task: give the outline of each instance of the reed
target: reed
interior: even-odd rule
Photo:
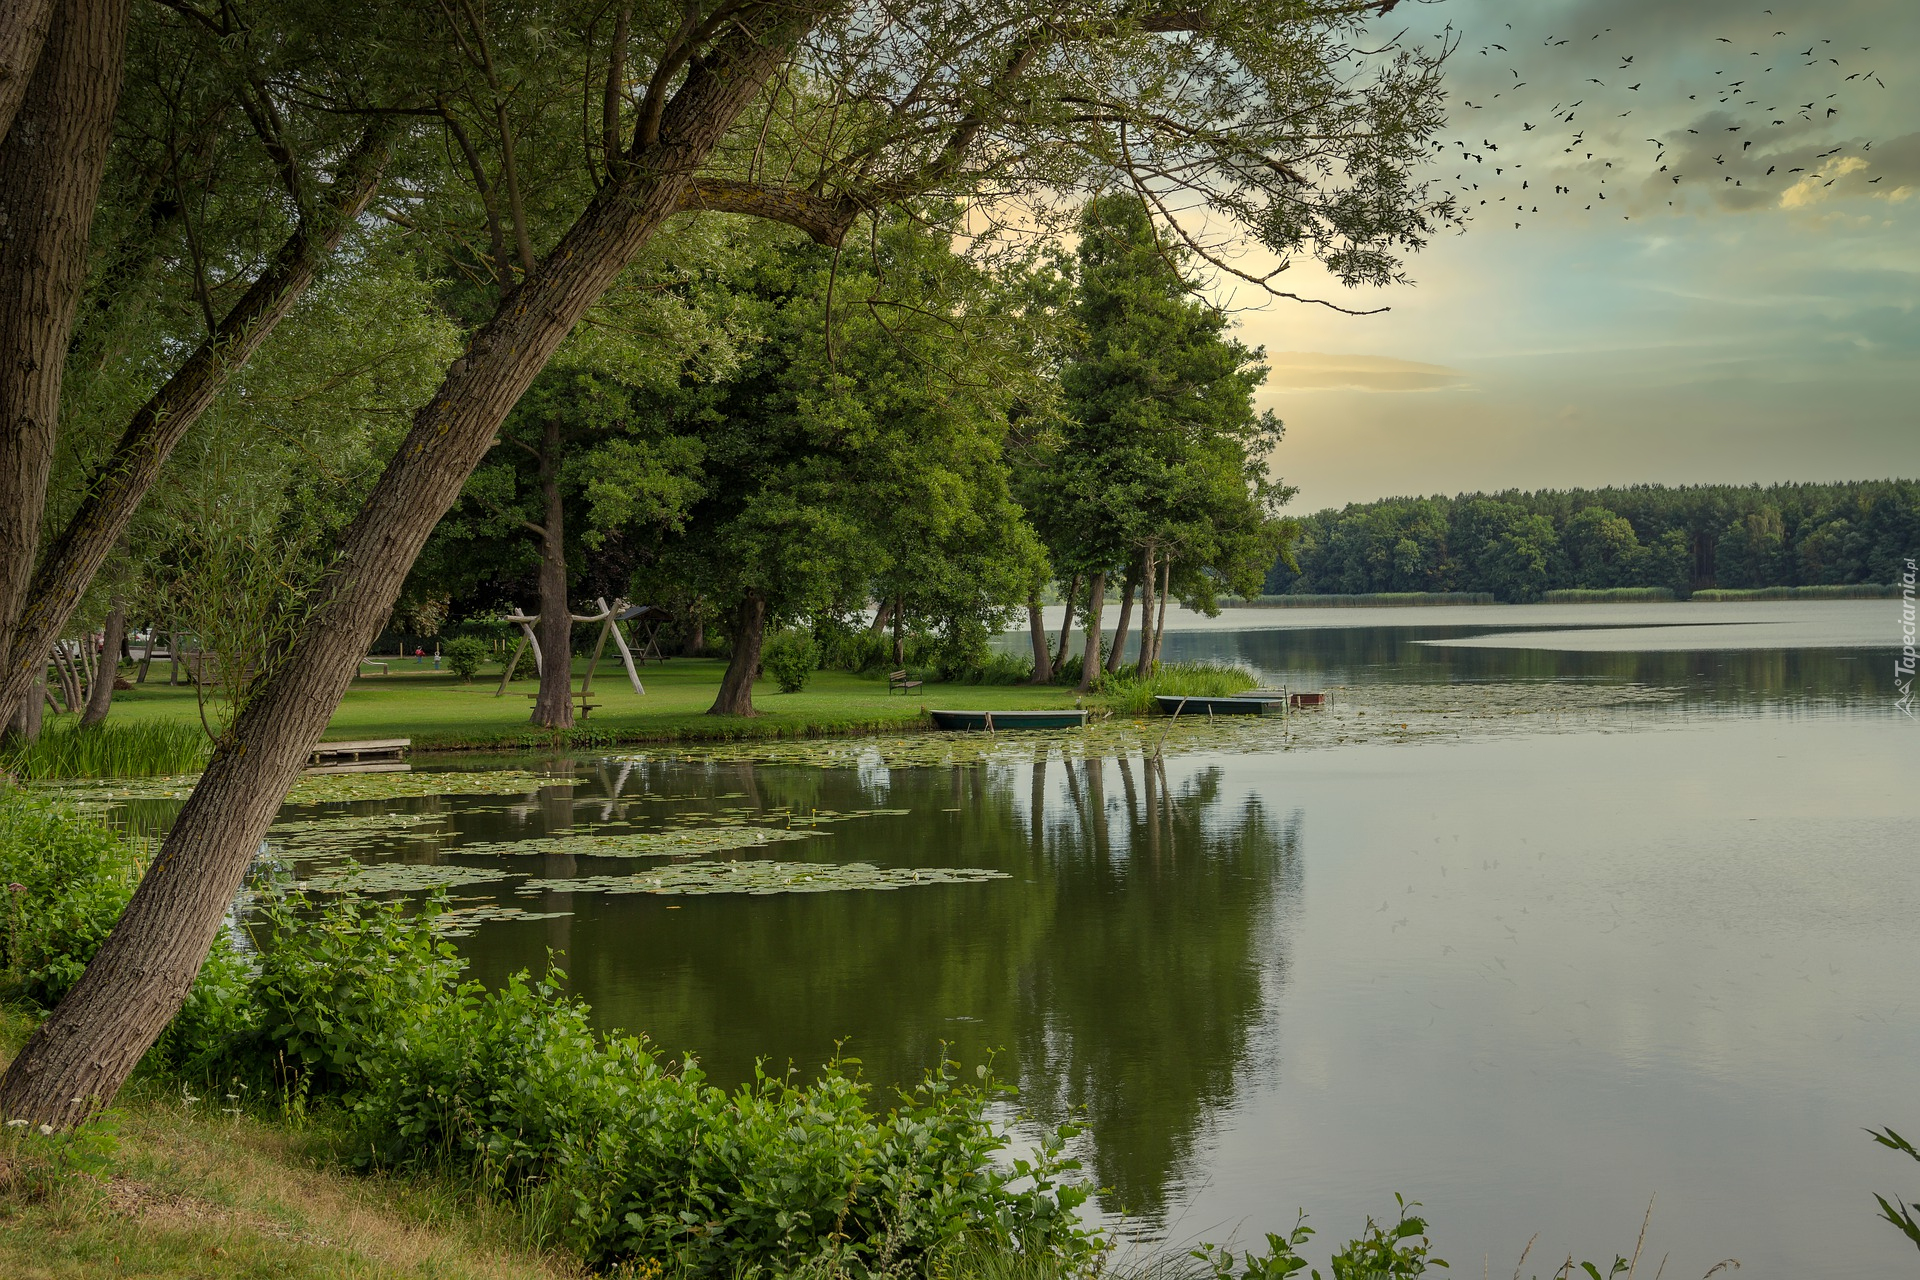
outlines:
[[[99,777],[136,777],[190,773],[202,770],[210,753],[210,742],[198,725],[159,719],[137,719],[51,729],[31,743],[14,743],[0,755],[0,767],[20,778],[30,780]]]
[[[1901,588],[1888,584],[1832,584],[1788,587],[1772,587],[1749,589],[1728,589],[1712,588],[1693,591],[1690,598],[1697,601],[1726,602],[1806,599],[1873,599],[1897,597]]]
[[[1148,679],[1141,680],[1128,669],[1105,677],[1100,686],[1101,697],[1115,715],[1143,716],[1156,711],[1155,697],[1162,695],[1197,697],[1225,697],[1241,693],[1257,684],[1256,674],[1247,667],[1210,663],[1174,663],[1159,665]]]
[[[1583,603],[1666,602],[1676,599],[1673,590],[1663,587],[1618,587],[1601,589],[1561,589],[1545,591],[1543,601],[1552,604]]]
[[[1489,605],[1495,603],[1494,594],[1486,592],[1373,592],[1375,593],[1262,595],[1248,599],[1222,599],[1219,603],[1226,608],[1418,606],[1423,605]]]

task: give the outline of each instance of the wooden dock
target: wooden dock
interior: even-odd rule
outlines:
[[[309,774],[404,772],[412,767],[403,759],[410,747],[410,738],[386,739],[320,743],[313,748],[305,772]]]

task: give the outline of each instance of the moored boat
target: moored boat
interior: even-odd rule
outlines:
[[[1285,697],[1275,696],[1191,696],[1162,694],[1154,698],[1161,713],[1169,716],[1184,715],[1261,715],[1283,713],[1287,705]]]
[[[1085,726],[1088,712],[1080,708],[1043,710],[932,710],[928,712],[935,728],[946,730],[999,730],[1075,728]]]

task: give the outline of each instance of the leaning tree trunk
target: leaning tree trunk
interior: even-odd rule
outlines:
[[[1155,580],[1157,569],[1154,545],[1150,541],[1142,552],[1141,580],[1141,630],[1135,674],[1143,680],[1151,677],[1154,661]]]
[[[336,562],[315,594],[307,622],[285,656],[257,682],[110,935],[66,997],[35,1030],[0,1082],[0,1117],[67,1128],[109,1102],[184,1000],[267,828],[389,614],[418,551],[496,438],[499,425],[583,314],[680,205],[693,174],[798,38],[825,8],[824,0],[808,0],[775,12],[771,6],[742,12],[708,55],[691,63],[663,114],[656,138],[636,148],[534,271],[506,296],[427,404],[342,539]]]
[[[52,0],[11,0],[5,11],[0,13],[0,140],[6,137],[26,94],[29,82],[39,61],[49,29],[53,10]]]
[[[171,452],[240,366],[256,351],[290,309],[373,196],[392,134],[391,117],[369,127],[342,163],[326,200],[303,219],[253,284],[211,334],[132,417],[112,453],[88,483],[81,504],[45,553],[4,653],[6,665],[0,669],[0,708],[17,698],[31,679],[33,659],[66,627],[106,557],[123,536],[140,501],[155,482]]]
[[[904,667],[905,663],[904,633],[903,629],[904,619],[904,607],[902,599],[898,595],[892,603],[890,617],[892,633],[892,662],[897,667]]]
[[[1034,660],[1034,673],[1031,684],[1045,684],[1050,682],[1052,677],[1052,667],[1048,636],[1043,619],[1039,591],[1037,586],[1029,592],[1027,607]]]
[[[1092,575],[1089,590],[1082,672],[1078,689],[1081,693],[1087,692],[1100,671],[1102,630],[1101,619],[1104,605],[1105,571],[1101,570]]]
[[[106,719],[110,709],[121,650],[125,635],[125,604],[117,594],[112,600],[105,626],[105,636],[97,670],[81,722],[82,726],[94,725]]]
[[[760,663],[766,613],[766,600],[756,591],[749,590],[735,612],[732,630],[732,653],[718,693],[708,714],[716,715],[754,716],[752,686]]]
[[[1077,596],[1081,582],[1081,575],[1076,571],[1071,577],[1069,586],[1064,596],[1064,615],[1057,648],[1053,660],[1053,668],[1057,670],[1064,666],[1069,648]]]
[[[1166,616],[1171,590],[1172,559],[1170,554],[1163,560],[1158,605],[1158,616],[1154,631],[1153,652],[1153,663],[1159,665],[1166,623]]]
[[[66,351],[85,275],[87,246],[122,79],[128,0],[67,0],[56,8],[11,129],[0,143],[0,636],[9,636],[24,607],[37,555],[52,458]],[[0,714],[18,702],[22,687],[0,704]]]
[[[545,423],[539,465],[539,480],[543,499],[544,523],[539,529],[541,553],[538,575],[539,609],[537,632],[542,658],[539,689],[531,719],[535,725],[554,730],[570,728],[574,723],[571,681],[572,620],[568,601],[564,533],[564,509],[559,482],[562,446],[559,418],[550,416]]]
[[[1129,569],[1124,579],[1120,612],[1116,625],[1116,634],[1105,663],[1105,669],[1110,674],[1118,671],[1128,634],[1134,606],[1134,595],[1137,584],[1137,571]]]

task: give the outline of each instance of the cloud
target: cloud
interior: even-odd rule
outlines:
[[[1269,375],[1266,386],[1279,390],[1356,390],[1382,392],[1415,392],[1458,389],[1467,386],[1467,374],[1449,367],[1381,356],[1303,352],[1278,352],[1268,356]]]

